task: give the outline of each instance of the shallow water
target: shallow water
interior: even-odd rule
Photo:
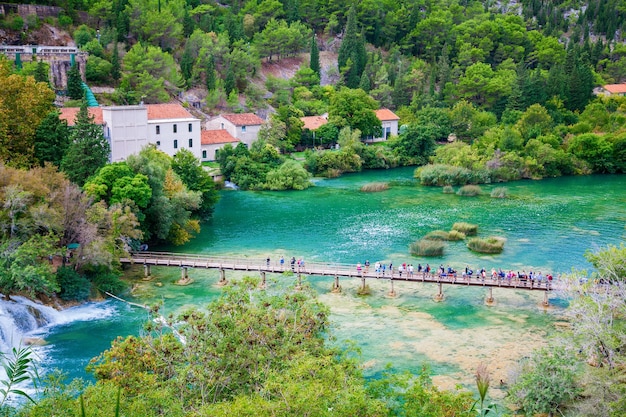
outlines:
[[[303,192],[256,192],[224,191],[213,219],[196,239],[183,247],[157,249],[218,255],[235,255],[261,259],[293,256],[307,260],[348,263],[383,261],[387,263],[442,264],[461,269],[469,265],[475,270],[481,267],[560,273],[589,267],[583,256],[586,250],[624,241],[626,214],[626,176],[591,176],[506,183],[511,199],[491,199],[488,192],[497,185],[483,186],[485,196],[463,197],[442,193],[441,188],[420,187],[412,179],[412,168],[354,174],[331,180],[316,180],[316,186]],[[459,382],[470,386],[476,366],[485,361],[495,380],[507,380],[515,361],[543,343],[554,328],[553,324],[566,302],[552,296],[550,309],[541,308],[543,293],[494,289],[496,304],[489,307],[484,304],[486,289],[444,286],[445,299],[442,303],[433,302],[436,286],[416,283],[395,283],[397,298],[388,297],[389,281],[369,282],[373,294],[364,298],[356,295],[360,280],[342,280],[343,294],[329,293],[332,282],[330,277],[312,277],[308,280],[331,310],[333,343],[343,345],[349,338],[361,349],[366,377],[377,377],[390,362],[394,369],[418,372],[423,362],[431,362],[436,384],[450,389]],[[50,343],[45,349],[46,366],[62,368],[72,376],[86,376],[83,369],[90,359],[106,348],[117,335],[137,334],[147,316],[143,310],[107,300],[106,307],[115,311],[101,320],[76,321],[51,328],[46,337]],[[172,284],[181,276],[177,268],[153,268],[154,281],[137,281],[133,301],[142,303],[163,302],[163,312],[172,312],[188,305],[204,305],[220,293],[217,271],[189,270],[194,283],[183,287]],[[479,236],[497,235],[506,238],[505,251],[497,255],[481,255],[470,252],[461,241],[450,243],[444,257],[432,259],[410,257],[408,245],[434,229],[449,230],[457,220],[479,224]],[[358,188],[372,181],[389,181],[392,185],[389,190],[377,193],[361,193]],[[276,275],[268,278],[269,285],[282,285],[293,279]],[[229,280],[237,274],[228,273]]]

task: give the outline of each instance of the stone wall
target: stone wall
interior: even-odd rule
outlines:
[[[30,4],[20,4],[0,3],[0,15],[17,14],[24,18],[30,15],[36,15],[40,18],[51,17],[58,17],[63,10],[61,7],[49,6]]]

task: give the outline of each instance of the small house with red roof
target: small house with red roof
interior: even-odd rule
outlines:
[[[626,83],[621,83],[623,84],[609,84],[602,86],[602,92],[606,95],[616,95],[625,96],[626,94]]]
[[[252,113],[241,113],[239,114],[222,114],[208,121],[206,125],[206,130],[226,130],[232,137],[245,144],[249,148],[253,142],[257,140],[261,125],[263,124],[264,120]]]
[[[375,111],[377,118],[381,121],[382,127],[382,133],[381,137],[371,139],[366,141],[372,142],[385,141],[391,136],[398,136],[398,123],[400,119],[397,115],[390,110],[383,108]]]
[[[239,142],[239,140],[231,135],[226,129],[219,129],[215,130],[202,130],[201,135],[202,161],[214,161],[216,158],[216,152],[226,144],[231,144],[234,148]]]
[[[382,133],[380,137],[370,137],[362,138],[363,141],[368,143],[375,142],[385,141],[392,135],[396,136],[398,133],[398,123],[400,119],[395,113],[388,109],[380,109],[375,111],[377,118],[381,121],[382,129]],[[328,115],[323,115],[321,116],[311,116],[301,117],[300,119],[304,124],[302,129],[308,129],[313,132],[328,122]]]

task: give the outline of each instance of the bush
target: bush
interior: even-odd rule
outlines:
[[[482,192],[481,188],[477,185],[465,185],[458,190],[456,194],[462,196],[476,196],[481,194]]]
[[[360,189],[360,191],[365,192],[377,192],[384,191],[389,189],[389,187],[388,183],[382,182],[372,182],[374,183],[370,183],[363,185]]]
[[[414,173],[414,177],[419,179],[422,185],[434,185],[438,186],[489,183],[491,182],[491,174],[487,169],[471,170],[463,167],[440,164],[429,164],[416,169]]]
[[[508,189],[505,187],[496,187],[498,188],[494,188],[489,195],[493,198],[507,198],[508,196]]]
[[[451,241],[455,241],[464,240],[466,236],[465,234],[459,231],[455,230],[450,230],[452,231],[448,232],[448,240]]]
[[[110,272],[95,272],[90,277],[94,288],[100,291],[105,292],[109,292],[115,294],[119,294],[126,290],[127,286],[120,278],[120,276],[114,273]]]
[[[20,31],[23,29],[24,25],[24,21],[22,17],[18,15],[14,15],[9,25],[9,28],[15,31]]]
[[[425,239],[420,240],[410,244],[410,253],[415,256],[424,256],[428,257],[441,256],[444,254],[445,244],[444,242],[440,241]]]
[[[478,225],[473,224],[464,222],[458,222],[453,224],[452,229],[456,231],[460,232],[467,236],[473,236],[477,235],[478,231]]]
[[[502,252],[504,247],[505,239],[501,237],[496,237],[480,238],[476,237],[469,240],[466,246],[471,250],[475,252],[493,254]]]
[[[59,293],[60,298],[67,301],[72,300],[78,300],[80,301],[85,300],[90,296],[91,284],[87,278],[80,274],[71,267],[60,267],[57,271],[57,281],[61,289]]]
[[[423,239],[427,240],[431,240],[444,241],[449,240],[449,233],[443,230],[437,230],[429,232],[425,237],[424,235]]]
[[[448,185],[447,185],[443,187],[443,193],[446,194],[454,194],[455,192],[454,188],[452,186]]]

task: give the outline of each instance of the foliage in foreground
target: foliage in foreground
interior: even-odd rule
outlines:
[[[351,349],[344,351],[326,346],[328,319],[328,309],[314,299],[312,290],[306,286],[301,291],[293,288],[260,290],[256,279],[244,278],[243,282],[234,282],[222,296],[204,309],[189,309],[179,314],[147,323],[144,336],[120,338],[89,366],[97,379],[96,383],[85,388],[75,381],[68,385],[62,385],[58,379],[52,380],[40,403],[21,409],[21,415],[33,417],[48,416],[52,409],[57,416],[75,416],[84,405],[85,415],[96,417],[109,417],[114,414],[134,416],[262,416],[325,415],[380,417],[392,415],[432,417],[451,416],[468,416],[474,399],[468,391],[440,391],[433,385],[426,367],[419,376],[390,374],[369,384],[363,378],[357,361],[358,353]]]

